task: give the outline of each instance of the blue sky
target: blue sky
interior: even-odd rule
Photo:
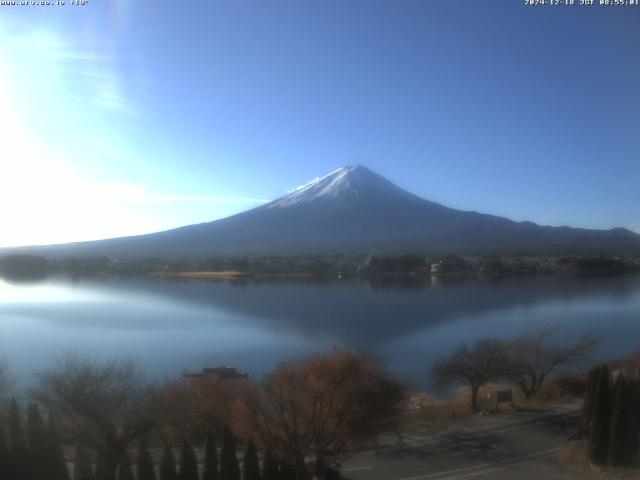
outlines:
[[[342,165],[362,163],[416,194],[456,208],[481,211],[546,224],[608,228],[619,225],[639,231],[640,73],[640,7],[530,7],[517,0],[491,1],[374,0],[157,2],[148,0],[90,0],[86,6],[0,6],[0,218],[4,224],[1,246],[72,241],[141,233],[219,218],[260,204]]]

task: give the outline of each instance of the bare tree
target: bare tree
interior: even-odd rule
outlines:
[[[526,399],[532,399],[543,386],[545,380],[552,371],[558,367],[574,365],[586,359],[593,351],[597,343],[593,337],[585,336],[575,339],[558,339],[558,329],[544,328],[524,335],[509,343],[507,367],[505,371],[505,377],[519,387]]]
[[[39,384],[34,393],[34,397],[60,415],[75,443],[95,449],[98,453],[97,480],[114,480],[117,466],[130,443],[155,428],[157,424],[157,415],[151,401],[152,397],[149,387],[145,385],[140,369],[134,362],[126,361],[100,362],[89,358],[73,355],[67,355],[59,360],[55,366],[39,374]]]
[[[252,436],[271,449],[278,458],[295,467],[299,478],[307,478],[308,472],[304,459],[314,458],[316,462],[316,473],[322,474],[328,458],[338,456],[348,448],[352,448],[373,437],[382,429],[388,428],[395,417],[400,403],[404,397],[402,388],[399,383],[382,373],[368,356],[337,350],[329,355],[313,357],[306,361],[285,363],[253,391],[249,391],[236,403],[234,411],[235,428],[246,437]]]
[[[447,359],[436,364],[432,371],[433,376],[438,384],[446,386],[456,383],[466,384],[471,390],[471,409],[473,413],[477,413],[479,409],[478,404],[478,393],[481,386],[500,377],[503,373],[507,358],[505,344],[497,340],[481,340],[476,342],[471,347],[463,344]]]

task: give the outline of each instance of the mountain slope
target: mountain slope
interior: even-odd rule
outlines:
[[[594,230],[541,226],[528,222],[515,222],[501,217],[452,209],[423,199],[403,190],[365,167],[356,166],[339,169],[263,206],[220,220],[147,235],[46,247],[32,247],[28,251],[53,256],[90,256],[105,255],[123,258],[158,256],[169,258],[203,258],[215,256],[348,253],[515,254],[640,254],[640,236],[626,229]]]

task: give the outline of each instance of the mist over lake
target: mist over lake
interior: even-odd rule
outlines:
[[[359,349],[375,353],[385,367],[415,387],[429,388],[428,372],[434,361],[450,353],[459,343],[489,337],[511,337],[537,327],[555,326],[562,335],[596,334],[601,341],[593,360],[626,355],[640,347],[640,276],[584,278],[564,277],[505,278],[496,280],[458,279],[427,279],[415,282],[348,280],[207,281],[201,280],[182,281],[141,278],[85,278],[52,277],[37,283],[14,283],[0,279],[0,351],[18,380],[18,389],[29,387],[35,371],[47,368],[59,355],[71,351],[103,358],[126,357],[137,358],[154,379],[179,375],[185,370],[220,364],[234,365],[258,378],[272,370],[281,361],[339,347]]]

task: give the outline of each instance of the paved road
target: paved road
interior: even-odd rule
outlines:
[[[343,475],[351,480],[433,480],[486,479],[506,480],[553,479],[568,480],[589,478],[560,467],[555,460],[558,450],[567,444],[567,438],[575,429],[577,414],[572,408],[547,413],[519,411],[502,413],[486,417],[477,417],[459,424],[435,430],[430,424],[415,425],[398,433],[381,438],[376,448],[350,458],[343,462]]]

